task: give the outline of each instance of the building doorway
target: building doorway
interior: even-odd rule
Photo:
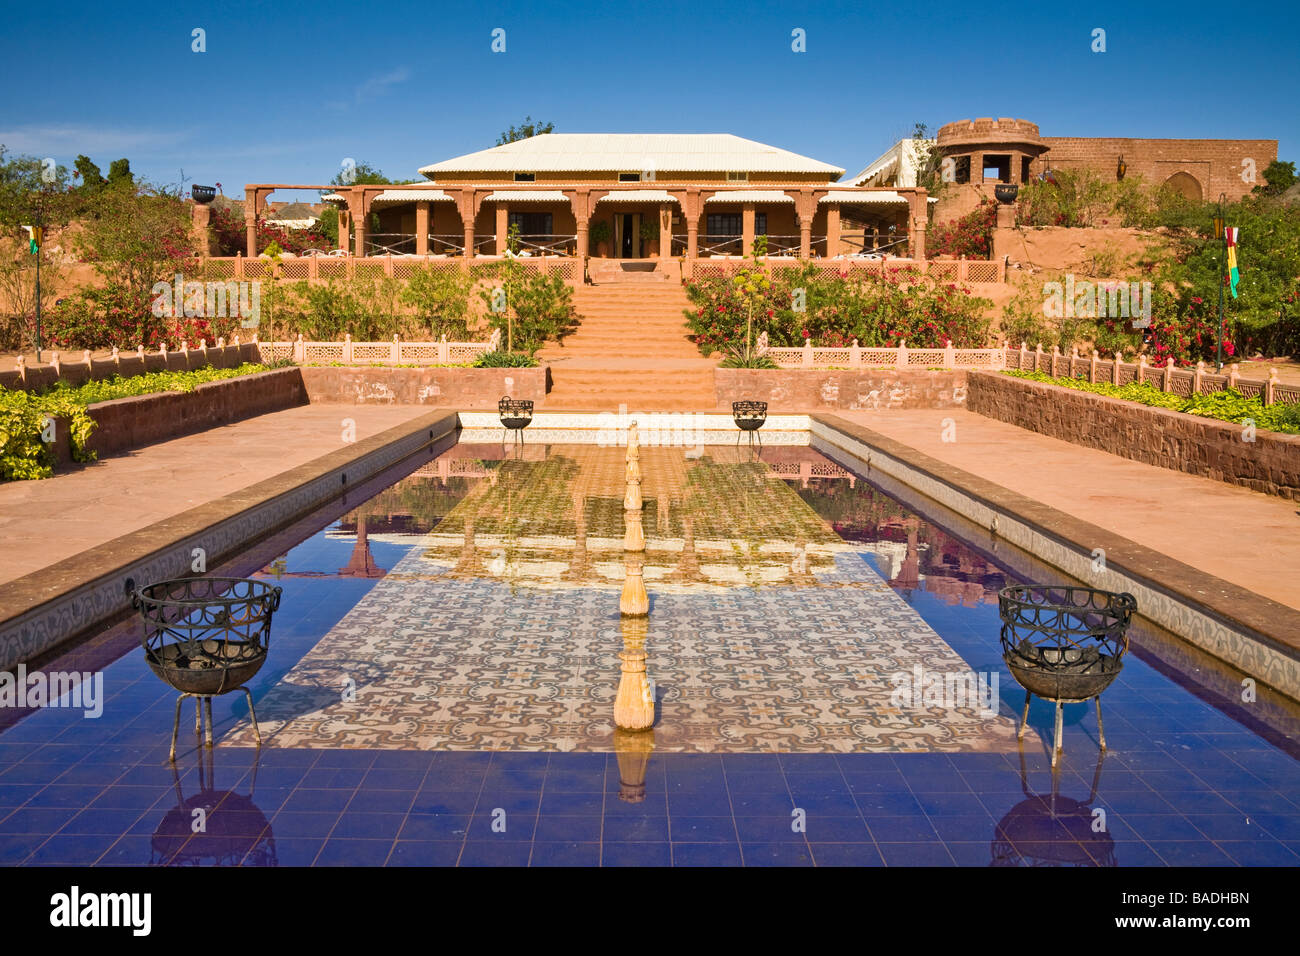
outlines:
[[[624,213],[619,215],[621,230],[620,257],[628,259],[636,257],[639,235],[639,229],[636,221],[637,215],[633,213]]]

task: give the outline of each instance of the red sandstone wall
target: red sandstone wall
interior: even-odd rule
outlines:
[[[1141,175],[1147,182],[1158,186],[1177,172],[1186,172],[1195,178],[1201,186],[1203,199],[1217,199],[1222,192],[1232,201],[1247,195],[1254,186],[1263,182],[1262,174],[1268,164],[1277,158],[1277,140],[1198,140],[1064,137],[1043,137],[1042,142],[1050,149],[1031,166],[1031,174],[1036,175],[1046,168],[1091,167],[1113,179],[1119,156],[1123,154],[1129,175]],[[1253,182],[1242,181],[1242,160],[1248,158],[1254,161],[1258,178]]]
[[[300,369],[311,403],[376,404],[424,404],[455,409],[496,409],[499,399],[507,394],[516,399],[532,400],[540,405],[545,400],[549,379],[548,367],[495,369],[453,368],[414,368],[304,367]]]
[[[98,425],[86,445],[101,457],[153,443],[198,432],[262,414],[307,404],[307,394],[298,368],[285,368],[203,384],[188,393],[167,392],[91,404],[86,411]]]
[[[769,402],[769,414],[839,410],[858,410],[962,407],[965,401],[966,370],[884,369],[844,370],[790,369],[768,370],[717,368],[714,373],[717,408],[729,410],[733,401],[756,400]]]
[[[968,378],[968,407],[970,411],[1040,433],[1147,464],[1207,477],[1294,500],[1300,500],[1300,436],[1257,431],[1254,442],[1244,442],[1242,426],[1048,384],[1024,380],[994,372],[972,371]]]

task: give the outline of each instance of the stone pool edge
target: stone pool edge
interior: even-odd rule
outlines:
[[[855,462],[866,478],[876,469],[1078,580],[1136,595],[1141,615],[1294,700],[1300,701],[1300,647],[1284,635],[1300,635],[1300,612],[1199,570],[1164,554],[938,460],[886,436],[831,414],[811,415],[812,434]],[[1093,551],[1100,547],[1105,553],[1105,571],[1093,572]]]
[[[137,530],[0,585],[0,671],[37,658],[114,619],[130,608],[126,579],[139,583],[190,575],[193,549],[204,548],[207,565],[213,567],[257,541],[338,497],[340,493],[458,429],[459,419],[456,410],[440,409],[334,451],[242,489]]]

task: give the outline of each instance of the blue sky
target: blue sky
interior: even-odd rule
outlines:
[[[856,171],[921,121],[931,126],[973,116],[1014,116],[1036,121],[1045,135],[1278,139],[1281,159],[1300,160],[1300,57],[1294,46],[1300,15],[1294,2],[1253,7],[1249,18],[1234,17],[1231,5],[1203,3],[998,4],[736,3],[382,3],[185,3],[91,4],[8,4],[0,49],[5,95],[0,111],[0,142],[12,151],[52,157],[67,165],[84,151],[106,171],[111,160],[126,155],[137,172],[158,183],[221,182],[227,195],[241,194],[245,182],[325,183],[345,158],[368,162],[395,178],[416,178],[418,166],[492,145],[500,132],[530,114],[568,132],[729,132],[796,151]],[[1092,30],[1106,29],[1106,53],[1092,53]],[[793,29],[806,30],[807,53],[791,51]],[[506,30],[506,52],[491,52],[492,29]],[[191,52],[194,28],[206,30],[206,53]]]

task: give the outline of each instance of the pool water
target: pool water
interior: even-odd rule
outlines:
[[[197,750],[185,718],[176,768],[165,761],[175,695],[145,668],[132,622],[91,641],[104,665],[105,711],[93,721],[70,709],[39,709],[0,732],[0,859],[7,863],[421,865],[761,865],[1294,865],[1300,861],[1296,708],[1272,701],[1267,718],[1205,692],[1207,662],[1188,668],[1174,638],[1139,621],[1122,675],[1102,697],[1108,751],[1100,752],[1092,705],[1066,707],[1065,753],[1056,774],[1049,769],[1052,705],[1034,700],[1024,741],[1016,739],[1024,694],[1000,660],[997,590],[1033,575],[925,517],[808,447],[642,447],[641,461],[648,619],[631,627],[618,613],[625,563],[624,449],[591,445],[460,444],[410,464],[408,474],[314,532],[283,536],[231,565],[283,587],[268,663],[250,684],[265,745],[258,751],[241,694],[216,699],[217,748]],[[613,723],[623,649],[644,647],[655,716],[652,730],[629,733]],[[209,808],[209,832],[191,835],[182,824],[196,804]],[[85,649],[46,666],[71,670]]]

